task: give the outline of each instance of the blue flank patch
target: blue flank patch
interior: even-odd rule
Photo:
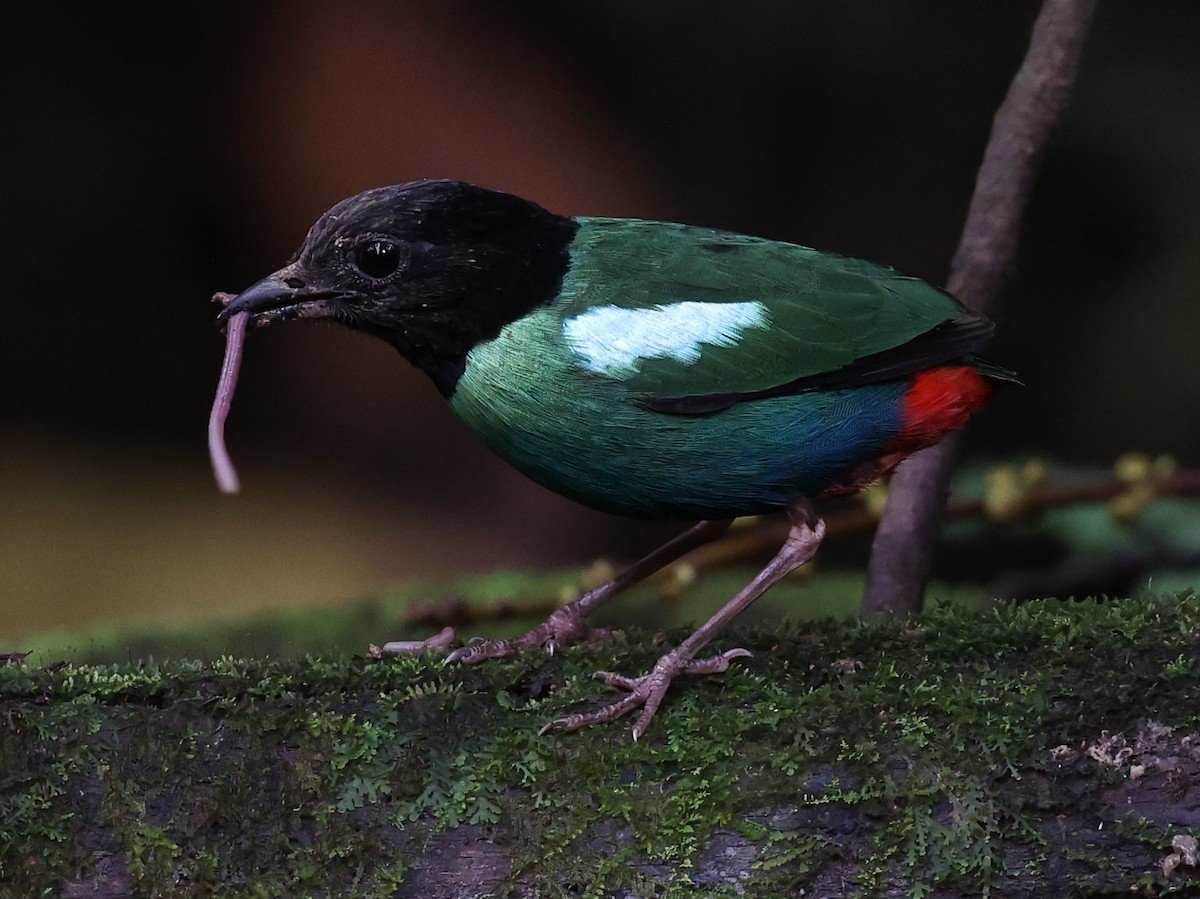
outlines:
[[[814,394],[743,403],[713,417],[714,424],[738,434],[725,453],[716,454],[714,467],[690,470],[680,466],[683,477],[673,485],[672,496],[676,502],[665,502],[663,507],[686,517],[717,517],[740,514],[749,506],[757,513],[780,507],[793,497],[815,495],[844,477],[854,466],[877,457],[902,427],[900,412],[907,384],[889,383],[822,394]],[[714,433],[710,439],[720,442],[721,436]]]
[[[768,512],[780,508],[792,497],[814,495],[839,480],[856,465],[877,457],[901,428],[900,411],[906,384],[886,383],[847,390],[745,402],[712,416],[692,418],[652,414],[623,431],[606,429],[594,432],[590,441],[573,444],[567,452],[549,453],[537,438],[527,443],[524,435],[508,434],[518,450],[508,456],[523,472],[550,488],[593,507],[629,516],[716,519]]]

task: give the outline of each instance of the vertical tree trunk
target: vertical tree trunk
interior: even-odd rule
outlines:
[[[1045,148],[1066,106],[1097,0],[1045,0],[1034,26],[1029,49],[995,117],[956,255],[951,266],[948,289],[969,307],[992,317],[1013,264],[1021,222]],[[952,472],[957,441],[953,439],[918,454],[900,466],[892,483],[888,503],[874,540],[862,609],[864,615],[904,618],[920,610]]]

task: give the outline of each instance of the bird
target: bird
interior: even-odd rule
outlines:
[[[218,326],[232,334],[299,319],[327,319],[387,342],[429,377],[456,415],[502,458],[535,482],[586,506],[631,517],[698,521],[661,548],[561,609],[524,636],[506,640],[475,639],[449,654],[448,661],[470,664],[538,647],[549,649],[597,636],[585,621],[594,608],[695,548],[720,536],[737,517],[783,510],[789,518],[789,534],[773,560],[718,612],[641,676],[597,672],[620,696],[597,709],[553,719],[542,730],[577,730],[639,710],[632,738],[643,737],[676,676],[718,673],[749,652],[740,648],[702,659],[699,653],[725,626],[781,578],[813,558],[826,530],[812,500],[855,492],[884,476],[911,453],[934,444],[966,422],[1015,373],[975,355],[995,330],[992,322],[942,290],[885,266],[784,242],[701,226],[631,218],[562,216],[512,194],[450,179],[427,179],[365,190],[336,204],[315,222],[291,262],[236,295],[219,294]]]

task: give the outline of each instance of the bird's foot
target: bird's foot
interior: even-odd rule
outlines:
[[[633,727],[632,733],[635,742],[644,734],[658,709],[673,679],[680,674],[702,675],[724,672],[734,658],[751,656],[750,652],[741,648],[731,649],[719,655],[704,659],[685,658],[678,648],[661,657],[648,674],[634,678],[611,672],[597,672],[596,676],[609,685],[629,691],[625,696],[593,712],[571,715],[551,721],[540,730],[541,735],[552,729],[573,731],[586,726],[611,721],[639,707],[642,711]]]
[[[573,643],[599,641],[609,638],[614,633],[608,629],[591,627],[586,622],[586,615],[573,603],[555,611],[542,623],[523,636],[504,640],[473,639],[447,656],[447,663],[474,664],[488,659],[504,657],[518,653],[526,649],[540,647],[551,655],[562,646]]]

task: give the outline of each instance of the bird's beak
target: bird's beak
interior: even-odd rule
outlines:
[[[261,326],[280,321],[287,321],[299,318],[326,318],[332,316],[337,305],[345,296],[343,292],[315,289],[307,286],[304,280],[296,277],[286,268],[255,283],[228,302],[216,318],[218,327],[223,328],[232,316],[241,313],[250,314],[249,325]]]

